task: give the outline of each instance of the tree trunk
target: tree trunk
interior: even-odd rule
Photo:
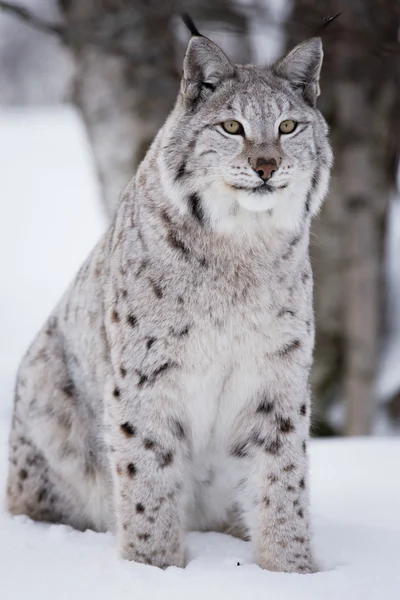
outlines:
[[[131,178],[144,153],[172,106],[178,88],[178,76],[175,66],[174,42],[170,26],[171,2],[135,2],[120,0],[62,0],[66,21],[71,28],[83,28],[105,40],[104,49],[85,42],[84,34],[73,46],[77,69],[73,98],[83,117],[91,143],[103,192],[106,210],[110,217],[115,209],[121,192]],[[121,50],[121,55],[107,52],[107,39]]]
[[[399,100],[399,65],[396,59],[399,22],[399,4],[394,0],[370,0],[336,1],[294,0],[293,10],[287,26],[289,47],[313,35],[323,17],[343,11],[341,15],[323,34],[325,56],[322,75],[320,108],[330,125],[335,161],[330,193],[319,218],[315,221],[312,253],[315,276],[315,301],[317,332],[313,383],[316,407],[316,434],[333,431],[326,413],[334,401],[345,400],[347,417],[343,429],[350,435],[369,434],[375,409],[374,385],[383,325],[382,310],[384,293],[383,254],[386,216],[389,200],[395,186],[397,149],[399,128],[395,113]]]

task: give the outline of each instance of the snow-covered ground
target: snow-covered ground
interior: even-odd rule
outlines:
[[[263,571],[253,563],[250,544],[226,535],[211,533],[190,533],[187,537],[189,563],[185,569],[169,568],[165,572],[153,567],[122,561],[117,555],[112,534],[81,533],[64,526],[33,523],[25,517],[10,517],[0,509],[0,597],[4,600],[129,600],[204,600],[237,600],[261,598],[279,600],[398,600],[400,588],[400,512],[399,508],[400,488],[399,468],[400,458],[400,440],[390,438],[385,440],[314,441],[311,445],[312,477],[312,504],[314,520],[316,554],[320,561],[322,571],[312,575],[283,574]],[[3,419],[0,424],[0,488],[3,488],[6,474],[6,450],[7,422]]]
[[[164,571],[147,566],[124,562],[117,557],[112,534],[80,533],[66,527],[33,523],[24,517],[10,518],[0,500],[0,600],[101,599],[114,600],[222,599],[265,598],[276,600],[393,600],[400,597],[400,438],[369,440],[345,440],[313,441],[311,445],[312,481],[312,504],[316,552],[321,564],[321,572],[313,575],[292,575],[262,571],[252,561],[250,544],[224,535],[192,533],[187,536],[189,563],[185,570],[171,568]],[[99,207],[99,194],[83,129],[72,109],[60,108],[52,111],[0,112],[0,488],[1,500],[5,486],[7,439],[15,371],[21,355],[104,228]]]

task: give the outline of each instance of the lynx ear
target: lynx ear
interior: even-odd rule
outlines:
[[[233,67],[229,60],[223,52],[217,45],[194,29],[193,34],[188,46],[184,60],[183,69],[183,77],[181,87],[181,92],[186,101],[194,107],[200,99],[206,99],[216,88],[223,79],[233,74]]]
[[[284,57],[275,64],[273,68],[277,75],[286,79],[291,83],[294,88],[300,89],[306,101],[315,107],[317,98],[320,93],[319,80],[323,57],[322,42],[320,38],[315,37],[297,46]]]

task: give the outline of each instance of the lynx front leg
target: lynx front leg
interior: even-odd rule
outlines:
[[[263,568],[274,571],[309,573],[317,570],[312,554],[310,535],[307,446],[309,430],[309,395],[305,384],[292,389],[290,384],[283,386],[281,380],[278,387],[270,385],[260,394],[254,407],[255,415],[250,434],[238,449],[240,454],[251,463],[248,470],[250,474],[245,491],[248,522],[258,564]]]
[[[309,573],[317,570],[312,554],[310,535],[308,481],[307,477],[306,438],[292,433],[292,439],[281,439],[289,436],[292,422],[290,417],[282,419],[278,417],[276,425],[276,433],[266,444],[264,450],[265,456],[260,457],[257,467],[259,482],[258,486],[259,490],[255,502],[255,520],[257,524],[254,539],[257,562],[264,568],[274,571]]]
[[[188,443],[186,427],[176,414],[168,394],[160,389],[146,390],[145,383],[124,381],[122,386],[114,386],[108,403],[111,461],[113,471],[117,537],[120,552],[123,558],[164,568],[170,566],[184,566],[183,532],[182,528],[185,485],[184,475]],[[124,379],[129,377],[123,373]]]

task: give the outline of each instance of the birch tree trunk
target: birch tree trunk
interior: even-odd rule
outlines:
[[[92,46],[82,35],[72,47],[76,65],[73,100],[80,110],[88,131],[103,192],[106,210],[109,216],[113,214],[121,192],[132,177],[138,163],[173,104],[178,84],[178,76],[175,66],[175,49],[170,25],[171,2],[135,2],[119,0],[61,0],[68,26],[78,31],[81,26],[105,40],[109,40],[120,49],[121,54],[107,53],[107,47]]]
[[[313,385],[315,398],[316,434],[333,433],[326,411],[336,401],[345,399],[346,415],[344,431],[353,436],[371,433],[375,408],[374,387],[383,323],[382,309],[384,296],[383,255],[386,216],[389,200],[395,185],[399,130],[397,111],[399,107],[399,67],[397,41],[399,26],[399,3],[394,0],[354,0],[350,2],[303,0],[295,0],[287,28],[289,47],[314,34],[323,17],[343,11],[341,15],[323,34],[325,56],[322,75],[320,107],[330,126],[335,159],[331,189],[319,219],[315,221],[312,254],[315,277],[315,302],[317,331]]]

